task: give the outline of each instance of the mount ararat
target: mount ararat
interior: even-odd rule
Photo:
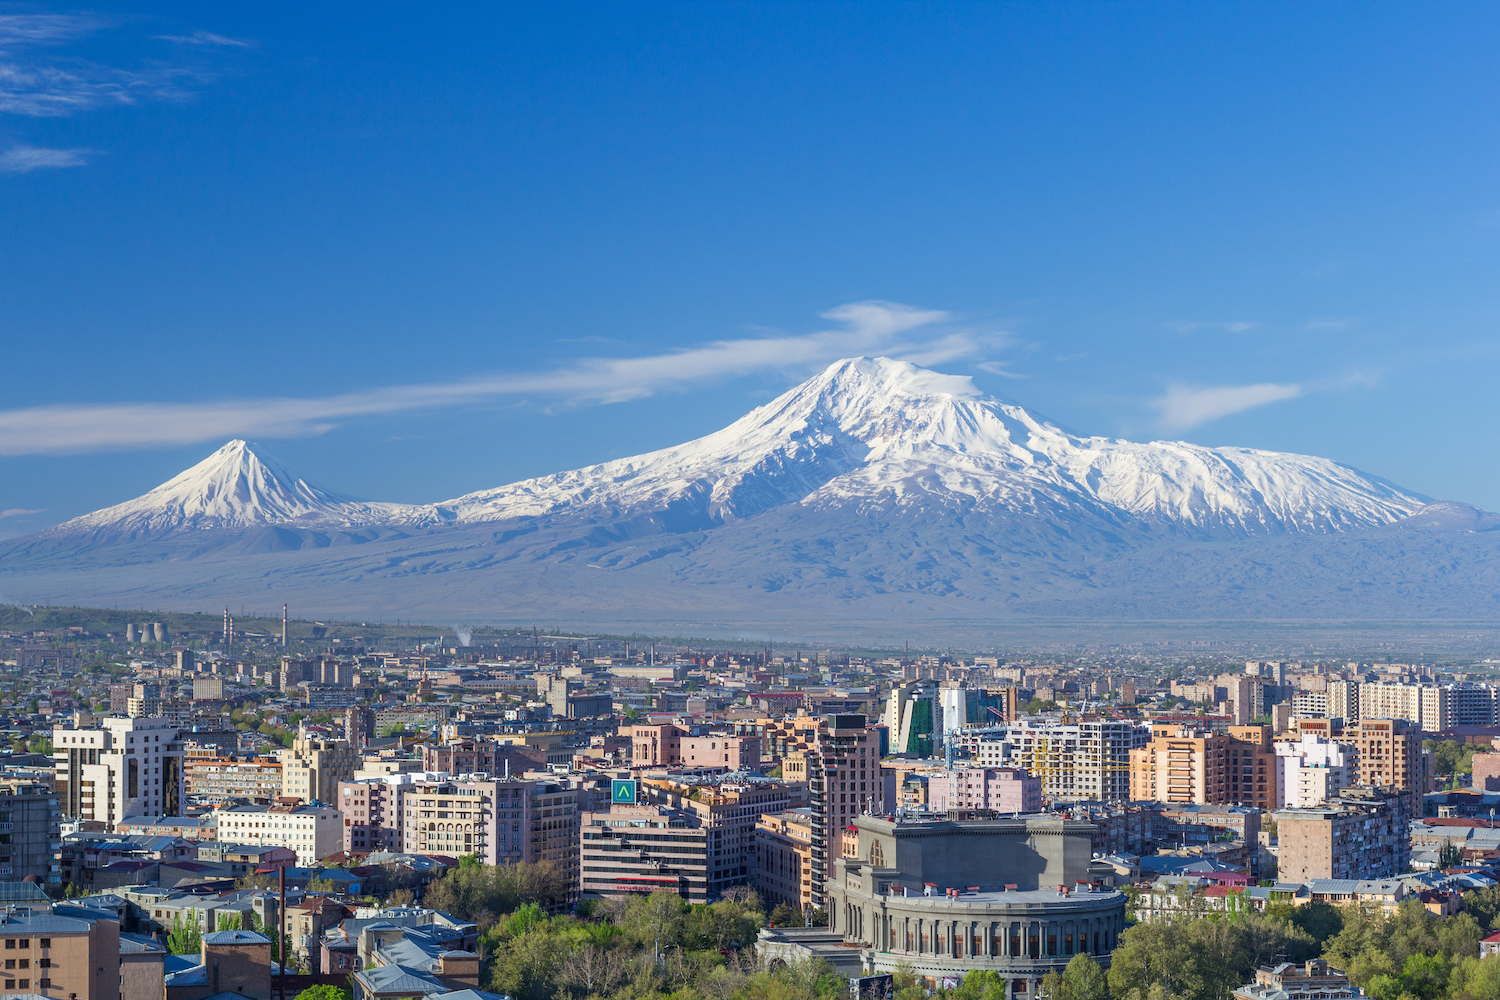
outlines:
[[[731,629],[839,621],[970,622],[1035,617],[1189,619],[1490,618],[1500,609],[1500,516],[1428,498],[1327,459],[1254,450],[1080,436],[977,390],[970,380],[883,358],[843,360],[716,433],[671,448],[421,505],[364,501],[316,487],[242,441],[232,441],[192,468],[140,497],[0,545],[0,591],[25,599],[189,609],[288,602],[307,613],[609,627],[663,623]]]

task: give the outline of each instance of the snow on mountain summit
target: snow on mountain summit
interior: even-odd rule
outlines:
[[[794,502],[821,509],[868,505],[931,506],[1068,519],[1082,510],[1199,532],[1246,534],[1337,531],[1386,524],[1408,516],[1427,500],[1324,458],[1233,448],[1207,448],[1182,442],[1139,443],[1071,434],[1021,407],[984,395],[968,377],[942,374],[889,358],[846,358],[716,433],[663,450],[475,493],[445,503],[461,521],[478,522],[547,514],[615,518],[659,511],[703,519],[705,527]]]
[[[1142,443],[1073,434],[1017,405],[987,396],[968,379],[885,358],[850,358],[838,362],[717,432],[666,449],[473,493],[434,506],[368,502],[315,487],[242,441],[231,441],[202,462],[139,498],[67,522],[47,533],[127,537],[175,530],[240,529],[270,525],[315,528],[425,527],[543,517],[592,525],[641,522],[627,531],[705,530],[781,507],[834,516],[897,508],[935,520],[961,511],[999,520],[1026,516],[1057,527],[1085,520],[1196,536],[1328,533],[1390,524],[1410,516],[1428,500],[1327,459],[1240,448],[1208,448],[1183,442]]]
[[[239,529],[269,525],[288,525],[306,527],[359,527],[400,519],[414,522],[426,508],[366,501],[318,488],[242,440],[229,441],[212,455],[140,497],[63,523],[48,533],[68,534],[101,531],[129,537],[179,529]]]

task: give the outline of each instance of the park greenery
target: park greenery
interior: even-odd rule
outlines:
[[[671,891],[569,905],[567,882],[550,863],[487,867],[471,856],[428,888],[424,904],[478,923],[485,966],[481,988],[520,1000],[828,1000],[847,995],[847,981],[816,960],[764,968],[752,945],[765,925],[801,926],[800,913],[781,905],[768,912],[754,892],[744,888],[713,904],[690,904]],[[1106,971],[1090,955],[1074,955],[1064,971],[1047,975],[1035,1000],[1228,1000],[1233,989],[1254,979],[1256,968],[1321,957],[1343,972],[1373,1000],[1500,1000],[1500,957],[1479,958],[1479,940],[1500,927],[1500,889],[1467,892],[1462,913],[1436,917],[1417,899],[1408,899],[1390,915],[1375,907],[1274,903],[1260,914],[1243,907],[1227,912],[1188,908],[1126,929]],[[908,966],[895,973],[895,1000],[1005,1000],[1006,980],[988,971],[970,972],[956,989],[929,991]]]
[[[1429,740],[1422,741],[1424,750],[1431,751],[1434,756],[1435,773],[1439,775],[1451,775],[1472,774],[1473,768],[1472,760],[1476,753],[1490,752],[1491,748],[1487,745],[1460,742],[1452,740]]]

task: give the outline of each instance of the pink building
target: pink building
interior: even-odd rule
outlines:
[[[628,727],[632,744],[631,767],[651,767],[675,765],[680,761],[683,731],[671,723],[661,725]]]
[[[1473,757],[1473,769],[1471,785],[1475,790],[1490,791],[1500,790],[1500,753],[1475,753]]]
[[[665,767],[700,768],[715,768],[725,770],[738,770],[757,767],[760,763],[761,739],[756,736],[738,736],[731,734],[714,734],[691,736],[677,725],[664,724],[652,726],[634,726],[629,729],[632,749],[631,766],[637,768]]]
[[[684,737],[680,740],[680,756],[679,765],[685,768],[721,768],[733,771],[757,767],[760,762],[760,738],[719,734],[706,736]]]
[[[1021,769],[993,767],[969,767],[932,774],[928,778],[928,808],[935,811],[946,811],[950,809],[985,809],[1003,813],[1024,813],[1039,812],[1042,808],[1042,781]]]

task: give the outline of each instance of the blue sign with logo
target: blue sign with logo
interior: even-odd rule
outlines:
[[[636,780],[618,779],[612,779],[612,794],[611,799],[612,803],[631,804],[637,804],[637,784]]]

